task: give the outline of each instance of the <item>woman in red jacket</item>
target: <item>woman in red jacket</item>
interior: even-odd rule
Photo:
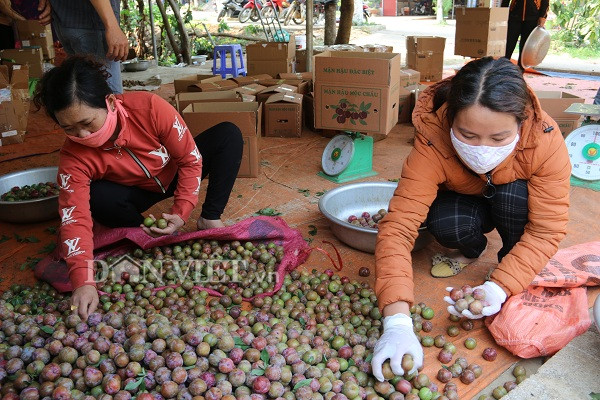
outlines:
[[[174,197],[170,212],[161,215],[168,223],[164,229],[143,227],[148,234],[168,235],[183,227],[197,203],[201,180],[210,174],[206,196],[197,225],[198,229],[214,228],[224,226],[220,219],[235,181],[242,157],[243,141],[240,130],[233,123],[221,123],[194,137],[177,111],[161,97],[147,92],[132,92],[121,95],[113,95],[105,79],[101,65],[90,59],[82,57],[73,57],[44,75],[38,85],[34,102],[39,107],[43,106],[50,117],[63,128],[67,136],[60,153],[58,180],[60,186],[59,205],[61,220],[59,245],[62,257],[66,260],[73,289],[72,303],[84,320],[98,306],[98,295],[95,287],[94,272],[87,261],[93,259],[93,221],[111,227],[130,227],[143,226],[144,215],[140,214],[162,200]]]

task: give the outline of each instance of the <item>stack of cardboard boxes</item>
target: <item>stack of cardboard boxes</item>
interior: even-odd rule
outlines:
[[[406,40],[407,56],[407,67],[414,70],[419,71],[421,80],[435,82],[442,79],[443,69],[443,63],[445,44],[445,38],[430,36],[408,36]]]
[[[278,42],[261,42],[254,44],[246,45],[247,67],[248,75],[267,74],[274,77],[281,73],[290,73],[295,72],[295,64],[296,46],[293,34],[288,43]]]
[[[456,9],[455,55],[461,55],[467,57],[479,58],[487,56],[500,57],[504,56],[506,51],[506,44],[509,7],[491,7],[493,8],[482,7],[472,8],[460,7]]]
[[[0,69],[0,146],[11,144],[20,143],[24,141],[28,115],[29,111],[28,69],[26,66],[16,65],[9,67],[1,64]]]
[[[24,20],[15,22],[19,39],[21,43],[21,48],[36,47],[41,48],[43,59],[50,62],[53,62],[55,55],[54,45],[53,41],[51,25],[43,25],[35,20]]]

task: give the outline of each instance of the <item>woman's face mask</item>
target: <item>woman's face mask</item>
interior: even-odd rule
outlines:
[[[504,161],[514,150],[519,140],[519,125],[512,114],[497,112],[478,105],[474,105],[462,111],[457,114],[450,132],[452,144],[463,163],[478,174],[483,174],[492,170]]]
[[[118,101],[111,95],[106,98],[107,109],[94,108],[81,103],[75,104],[66,109],[56,113],[56,117],[70,140],[91,147],[98,147],[106,143],[115,132],[118,122]]]

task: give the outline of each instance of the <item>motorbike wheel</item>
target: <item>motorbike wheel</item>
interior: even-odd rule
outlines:
[[[240,22],[240,23],[244,23],[248,21],[249,20],[251,15],[254,10],[255,9],[245,8],[240,13],[238,18]]]
[[[261,17],[260,16],[259,14],[261,11],[255,8],[251,14],[250,16],[250,20],[254,22],[255,22],[259,21]]]
[[[225,16],[227,12],[226,8],[222,9],[217,18],[217,22],[220,22]]]
[[[266,20],[266,22],[270,22],[274,19],[275,13],[275,12],[272,6],[270,5],[266,5],[268,6],[264,6],[261,11],[262,15],[262,18]]]
[[[293,22],[297,25],[300,25],[304,23],[306,19],[306,9],[305,5],[301,4],[299,9],[297,8],[294,10],[292,10],[293,14],[292,13],[292,18]]]

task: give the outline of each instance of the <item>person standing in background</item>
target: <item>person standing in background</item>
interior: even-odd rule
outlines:
[[[110,75],[107,82],[113,93],[118,94],[123,92],[120,61],[126,61],[129,49],[129,41],[119,26],[120,18],[120,7],[119,0],[49,0],[52,6],[53,24],[59,39],[68,55],[91,55],[104,64],[106,70]]]
[[[14,20],[24,20],[25,18],[12,8],[10,0],[0,0],[0,50],[5,49],[13,49],[15,46],[15,38],[13,29],[12,24]]]
[[[510,7],[509,13],[507,35],[506,52],[505,57],[510,60],[520,36],[519,49],[518,65],[522,70],[521,61],[522,50],[529,36],[536,26],[544,27],[547,16],[549,4],[549,0],[502,0],[501,7]]]
[[[598,105],[600,105],[600,88],[599,88],[596,95],[594,100],[593,103],[593,104]]]

